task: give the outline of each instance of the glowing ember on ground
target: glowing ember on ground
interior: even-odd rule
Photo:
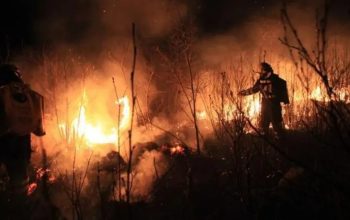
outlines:
[[[27,196],[29,196],[33,194],[37,188],[37,183],[34,182],[34,183],[29,184],[27,187]]]
[[[36,178],[37,180],[42,178],[43,176],[49,172],[51,171],[49,169],[39,168],[36,172]]]
[[[185,153],[185,148],[179,145],[174,146],[176,147],[171,147],[170,150],[171,155],[184,155]]]
[[[56,178],[52,173],[50,169],[39,168],[36,173],[36,180],[38,181],[45,175],[47,176],[47,180],[49,183],[53,183],[56,179]]]
[[[46,168],[40,168],[36,170],[36,172],[35,181],[27,185],[27,196],[29,196],[33,194],[36,190],[38,186],[38,182],[46,175],[46,181],[51,184],[55,182],[56,178],[52,173],[50,169]]]

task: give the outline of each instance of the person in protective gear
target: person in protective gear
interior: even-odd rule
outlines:
[[[10,182],[10,186],[16,188],[20,187],[20,185],[26,184],[27,174],[27,167],[29,163],[30,159],[31,152],[31,148],[30,133],[23,136],[19,136],[14,134],[9,133],[5,133],[0,135],[0,162],[4,164],[6,167]],[[16,66],[8,64],[0,65],[0,87],[5,86],[11,83],[15,82],[20,83],[24,83],[18,70]],[[4,103],[0,101],[0,114],[4,112]]]
[[[282,79],[276,74],[274,72],[270,64],[264,62],[260,64],[260,77],[251,88],[244,90],[240,91],[238,94],[242,96],[250,95],[255,93],[260,92],[262,96],[261,103],[261,115],[259,123],[259,126],[263,135],[269,134],[268,133],[270,123],[272,123],[273,128],[278,137],[280,138],[284,136],[284,127],[282,115],[281,102],[285,104],[289,104],[289,101],[287,88],[286,81]]]
[[[0,67],[0,118],[1,122],[0,127],[0,163],[5,164],[9,180],[9,186],[14,190],[24,190],[27,183],[27,168],[30,162],[31,152],[31,134],[32,132],[39,136],[41,136],[45,134],[42,127],[42,96],[30,89],[28,85],[25,84],[17,67],[10,64],[2,64]]]

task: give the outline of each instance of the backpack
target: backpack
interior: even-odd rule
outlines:
[[[17,82],[14,82],[0,87],[0,135],[9,133],[14,134],[21,136],[27,135],[33,133],[38,136],[42,136],[46,134],[45,133],[43,127],[43,113],[44,107],[43,96],[36,92],[30,89],[29,85]]]
[[[285,104],[289,104],[289,99],[287,85],[286,81],[278,76],[274,79],[276,79],[276,95],[279,102],[283,102]]]

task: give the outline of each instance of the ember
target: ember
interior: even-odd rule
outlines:
[[[39,168],[36,172],[36,178],[37,180],[41,179],[44,175],[49,173],[50,171],[50,169]]]
[[[55,182],[56,181],[56,177],[52,174],[51,170],[47,168],[38,168],[36,172],[35,181],[27,185],[27,195],[29,196],[33,194],[36,190],[38,187],[38,182],[42,180],[42,179],[46,174],[46,181],[51,184]]]
[[[185,148],[179,145],[177,145],[175,146],[170,148],[170,151],[171,155],[185,155]]]
[[[27,196],[30,196],[31,195],[36,191],[37,187],[37,183],[34,182],[30,184],[27,186]]]

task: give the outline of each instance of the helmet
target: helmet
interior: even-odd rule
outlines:
[[[273,69],[272,69],[271,65],[265,62],[261,62],[263,63],[260,63],[261,71],[262,72],[268,73],[269,72],[273,73]]]
[[[10,64],[1,64],[0,67],[0,85],[4,85],[8,84],[12,82],[18,82],[23,83],[22,77],[20,73],[18,68],[14,65]]]

